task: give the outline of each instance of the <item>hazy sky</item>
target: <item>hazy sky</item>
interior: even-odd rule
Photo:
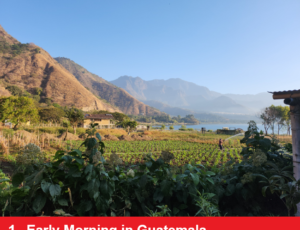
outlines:
[[[205,86],[212,90],[224,93],[252,94],[266,91],[300,89],[300,0],[247,0],[129,0],[53,0],[49,1],[13,0],[1,0],[0,9],[0,23],[8,33],[23,43],[32,42],[46,50],[54,57],[67,57],[107,80],[113,80],[123,75],[138,76],[146,80],[157,79],[179,78]]]

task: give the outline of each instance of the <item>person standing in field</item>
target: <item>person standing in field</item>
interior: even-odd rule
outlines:
[[[223,150],[223,141],[220,137],[219,144],[220,150]]]

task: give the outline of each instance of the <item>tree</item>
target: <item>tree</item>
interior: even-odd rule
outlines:
[[[22,96],[23,92],[19,87],[13,85],[11,86],[7,86],[6,89],[14,96]]]
[[[65,110],[66,116],[69,120],[71,125],[72,125],[74,132],[75,136],[76,134],[76,128],[78,124],[84,120],[84,115],[82,111],[76,108],[73,108]]]
[[[165,125],[163,123],[161,126],[161,130],[164,130],[165,129]]]
[[[39,115],[41,120],[47,122],[60,122],[61,118],[65,116],[65,112],[61,109],[59,108],[52,107],[48,108],[43,108],[39,109]]]
[[[36,87],[35,90],[34,90],[36,95],[40,96],[41,92],[42,94],[43,89],[39,87]]]
[[[274,135],[275,124],[278,117],[277,115],[278,111],[276,108],[276,106],[272,105],[269,108],[269,116],[271,124],[271,127],[273,135]]]
[[[175,128],[173,126],[169,126],[169,129],[172,130]]]
[[[50,106],[52,103],[52,99],[50,98],[45,98],[44,100],[47,105]]]
[[[262,118],[262,123],[264,127],[265,131],[265,134],[268,135],[268,129],[269,129],[271,125],[271,121],[270,116],[269,109],[268,107],[264,109],[259,116],[260,118],[261,120]]]
[[[112,114],[114,118],[117,122],[122,122],[126,120],[129,120],[129,117],[126,115],[122,113],[116,112],[112,113]]]
[[[285,125],[284,122],[285,121],[284,118],[284,114],[285,110],[283,106],[279,105],[280,106],[275,106],[276,112],[277,110],[276,115],[276,120],[278,127],[278,134],[279,136],[280,129]]]
[[[290,135],[291,125],[291,119],[290,110],[289,106],[285,106],[283,112],[283,119],[287,128],[287,135]]]
[[[30,121],[33,122],[37,121],[39,117],[38,111],[34,103],[33,99],[26,97],[18,97],[13,96],[9,97],[4,97],[0,98],[0,111],[1,121],[3,122],[6,120],[10,120],[14,125],[13,129],[17,129],[19,124],[22,123]]]
[[[136,121],[131,121],[125,120],[127,121],[119,122],[115,125],[120,126],[122,126],[124,129],[128,127],[132,130],[133,129],[135,129],[138,124]]]

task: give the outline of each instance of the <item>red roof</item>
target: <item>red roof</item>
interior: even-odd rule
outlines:
[[[85,119],[108,119],[110,120],[115,118],[111,115],[113,114],[85,114]]]

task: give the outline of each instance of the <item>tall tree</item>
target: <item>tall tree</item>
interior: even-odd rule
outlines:
[[[273,135],[274,135],[275,128],[275,124],[278,118],[277,114],[278,112],[277,108],[275,107],[277,106],[271,105],[269,108],[269,117],[271,125],[271,127]]]
[[[47,108],[40,108],[39,111],[40,118],[42,121],[49,122],[60,122],[61,118],[65,116],[65,111],[59,108],[53,107]]]
[[[289,106],[285,106],[283,110],[283,119],[285,123],[287,130],[287,135],[290,135],[291,125],[291,121],[290,110]]]
[[[82,111],[76,108],[65,109],[66,116],[69,120],[71,125],[72,125],[74,132],[75,135],[76,133],[76,128],[80,122],[82,122],[84,119],[84,115]]]
[[[279,105],[280,106],[275,106],[276,112],[277,110],[276,115],[276,120],[278,127],[278,136],[280,132],[280,130],[285,124],[285,121],[284,117],[285,109],[283,106]]]
[[[270,116],[269,109],[268,107],[264,109],[263,110],[259,116],[261,120],[262,118],[262,123],[264,127],[265,131],[265,134],[268,135],[268,129],[269,129],[271,125],[271,121]]]
[[[0,118],[3,123],[6,120],[8,120],[14,124],[14,125],[13,129],[17,129],[20,124],[20,123],[24,123],[30,121],[30,122],[34,122],[38,120],[39,116],[38,111],[33,100],[33,99],[26,97],[18,97],[13,96],[9,97],[4,97],[0,98]]]

